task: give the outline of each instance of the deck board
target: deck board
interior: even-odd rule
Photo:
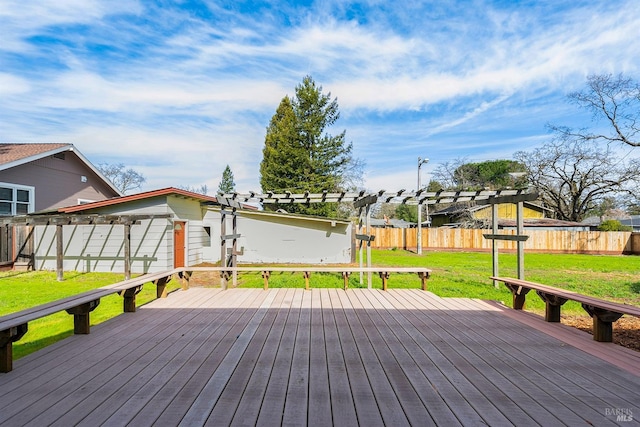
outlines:
[[[340,297],[341,291],[333,289],[328,291],[330,296],[336,322],[339,339],[342,347],[345,366],[350,385],[350,389],[359,425],[366,426],[382,426],[384,423],[375,397],[365,370],[363,359],[360,355],[355,339],[345,312],[342,299]],[[348,306],[345,310],[349,310]]]
[[[461,298],[443,298],[418,290],[406,290],[270,289],[239,289],[227,290],[196,288],[175,293],[93,328],[91,335],[71,337],[15,362],[13,371],[0,376],[0,424],[5,425],[281,425],[517,425],[616,425],[616,418],[605,411],[617,409],[640,413],[640,369],[633,356],[603,343],[581,341],[575,333],[550,334],[528,317],[518,322],[512,313],[493,303]],[[607,362],[625,354],[623,367]],[[598,350],[584,351],[590,344]],[[578,349],[569,343],[580,342]]]
[[[590,419],[582,417],[594,409],[604,407],[592,393],[592,402],[575,407],[576,412],[564,412],[562,421],[554,416],[563,408],[545,405],[549,408],[554,408],[552,414],[545,410],[542,404],[546,404],[546,399],[541,400],[539,385],[546,389],[552,386],[554,381],[561,383],[560,392],[555,394],[552,399],[561,399],[567,396],[584,394],[584,390],[570,381],[566,381],[548,366],[556,362],[552,360],[545,360],[546,356],[538,352],[539,342],[537,337],[529,337],[525,340],[520,334],[513,330],[511,324],[503,325],[492,322],[489,326],[492,330],[510,334],[513,342],[508,340],[496,343],[494,334],[490,335],[491,341],[482,343],[483,337],[489,336],[486,330],[478,332],[478,325],[482,323],[485,316],[480,312],[472,317],[473,328],[467,327],[468,311],[446,309],[446,306],[439,306],[437,302],[430,301],[422,306],[427,317],[437,317],[444,328],[451,332],[455,331],[455,338],[447,341],[463,344],[456,349],[467,360],[475,366],[483,366],[480,370],[485,378],[513,399],[512,405],[521,402],[531,402],[521,407],[526,417],[530,417],[544,425],[553,425],[563,422],[584,422]],[[522,417],[522,413],[514,414],[507,407],[502,409],[504,415],[509,417],[516,425],[526,421]],[[538,372],[547,378],[554,380],[550,383],[536,384],[530,380]],[[484,358],[479,358],[476,353],[480,351],[484,353]],[[580,379],[582,373],[575,373],[574,378]],[[456,312],[455,317],[450,314]],[[521,417],[516,420],[515,415]]]
[[[463,309],[456,317],[444,316],[445,324],[448,329],[458,331],[457,336],[461,342],[465,343],[467,358],[477,366],[481,363],[487,364],[482,370],[486,374],[492,373],[492,381],[499,386],[501,390],[509,395],[517,402],[530,402],[522,406],[523,410],[532,418],[542,425],[554,425],[563,422],[584,422],[573,412],[564,407],[554,408],[553,413],[549,411],[550,405],[558,396],[569,395],[569,390],[564,389],[556,390],[555,397],[548,394],[540,385],[545,384],[546,389],[551,385],[543,383],[539,384],[531,378],[539,374],[546,375],[550,378],[555,378],[554,374],[543,364],[538,363],[524,354],[520,354],[507,342],[501,343],[501,348],[507,348],[512,351],[506,352],[501,351],[489,337],[489,331],[479,329],[483,319],[476,315],[470,318]],[[436,311],[443,311],[445,307],[435,305]],[[475,321],[472,328],[466,327],[471,320]],[[490,327],[495,328],[500,326],[494,323]],[[493,365],[494,369],[488,367]]]
[[[512,346],[510,354],[530,359],[526,366],[531,367],[535,362],[539,365],[536,370],[548,369],[546,376],[552,375],[559,379],[565,381],[565,388],[579,394],[586,390],[606,386],[602,393],[604,399],[618,399],[620,405],[626,404],[630,405],[634,403],[626,399],[630,391],[623,379],[626,374],[621,371],[605,371],[598,369],[594,364],[597,360],[582,352],[571,351],[571,363],[563,363],[559,366],[558,359],[562,357],[564,353],[563,343],[559,341],[555,343],[560,346],[559,352],[554,355],[542,350],[537,346],[532,346],[527,352],[522,351],[523,343],[516,347]],[[518,339],[519,331],[513,328],[513,324],[500,319],[498,324],[487,322],[487,318],[477,317],[478,330],[484,326],[484,331],[488,332],[490,328],[494,328],[503,324],[509,334],[501,334],[502,346],[510,346],[509,342],[504,339]],[[590,401],[580,413],[584,413],[589,407],[594,408],[604,403],[604,401]],[[593,374],[585,378],[581,373],[592,370]],[[504,353],[497,352],[494,348],[492,352],[499,356]],[[451,302],[455,304],[455,299]]]

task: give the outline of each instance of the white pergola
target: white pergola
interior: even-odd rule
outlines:
[[[218,202],[224,207],[233,208],[233,213],[244,204],[256,203],[261,204],[291,204],[336,203],[346,202],[353,203],[355,208],[359,209],[359,218],[356,238],[359,242],[359,259],[361,269],[364,263],[363,249],[366,241],[367,267],[371,268],[371,244],[375,236],[371,235],[370,224],[371,207],[377,203],[394,203],[412,205],[431,205],[461,202],[474,202],[478,205],[492,205],[492,232],[483,236],[492,241],[493,276],[498,276],[498,248],[495,240],[517,241],[518,278],[524,279],[524,243],[529,237],[523,234],[523,202],[537,200],[538,194],[525,189],[492,190],[474,191],[440,191],[434,192],[401,190],[393,192],[382,190],[374,193],[365,191],[353,192],[292,193],[288,192],[279,193],[273,192],[259,193],[255,192],[218,194]],[[498,213],[497,206],[501,203],[513,203],[517,205],[517,235],[498,234]],[[221,254],[226,255],[226,241],[230,239],[234,241],[234,247],[230,252],[228,266],[235,266],[235,256],[238,252],[235,246],[235,241],[239,236],[235,227],[235,214],[233,235],[221,234],[222,247]],[[370,289],[372,273],[368,273],[367,283]],[[363,276],[361,272],[360,282],[363,283]]]

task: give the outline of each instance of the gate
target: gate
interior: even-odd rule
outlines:
[[[8,224],[0,228],[0,267],[8,267],[19,266],[23,269],[25,268],[30,269],[34,269],[34,256],[33,227],[24,225],[12,225]]]

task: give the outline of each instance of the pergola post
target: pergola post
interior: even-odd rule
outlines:
[[[57,281],[64,281],[63,264],[64,259],[63,244],[63,224],[57,224],[56,227],[56,271]]]
[[[237,267],[237,237],[239,236],[237,232],[237,215],[234,207],[233,209],[232,220],[233,237],[232,244],[231,263],[231,267]],[[232,275],[232,279],[233,287],[237,287],[238,272],[234,268]]]
[[[127,222],[124,226],[124,268],[125,280],[129,280],[131,277],[131,224]],[[135,311],[135,304],[134,309]]]
[[[492,240],[492,265],[493,277],[498,277],[499,275],[498,247],[496,241],[497,240]],[[492,234],[497,235],[498,231],[498,206],[495,204],[491,204],[492,224]],[[497,290],[499,287],[497,280],[493,280],[494,286]]]
[[[366,207],[366,232],[367,236],[370,236],[370,228],[371,206],[369,203]],[[371,238],[367,242],[367,268],[371,268],[372,264],[371,253]],[[367,277],[367,288],[372,290],[372,272],[368,270]]]
[[[524,241],[518,239],[517,244],[517,252],[518,274],[518,279],[524,280]],[[517,201],[517,235],[519,236],[523,235],[523,201]],[[498,276],[497,271],[493,276]]]
[[[221,262],[221,266],[226,266],[226,252],[227,246],[225,237],[226,233],[226,212],[223,207],[221,211],[221,253],[220,258]],[[227,289],[227,279],[226,272],[222,271],[220,275],[221,279],[221,287],[224,291]]]

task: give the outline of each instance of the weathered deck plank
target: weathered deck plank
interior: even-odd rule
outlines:
[[[426,316],[437,316],[449,330],[460,330],[457,340],[470,350],[463,350],[470,360],[477,360],[477,356],[473,354],[479,348],[493,367],[487,366],[482,370],[485,375],[491,375],[491,381],[499,385],[502,390],[514,398],[515,402],[531,402],[522,406],[528,415],[544,425],[566,422],[573,423],[588,422],[593,409],[605,406],[596,399],[586,405],[582,402],[573,401],[571,405],[558,405],[553,402],[561,402],[573,396],[583,394],[583,390],[571,381],[565,381],[550,365],[554,364],[554,360],[545,360],[545,355],[538,352],[539,343],[538,338],[545,341],[546,337],[527,336],[525,340],[512,325],[486,321],[484,312],[479,311],[470,320],[466,310],[455,310],[455,305],[447,309],[429,300],[429,305],[433,305]],[[492,330],[491,341],[483,342],[483,337],[488,336],[489,330],[479,328],[484,323]],[[546,382],[539,384],[532,380],[538,373],[546,378]],[[563,383],[550,395],[545,393],[559,381]],[[496,341],[496,335],[504,336],[506,334],[513,340]],[[469,321],[473,321],[473,328],[466,327]],[[585,373],[575,372],[575,379]],[[459,313],[454,317],[443,313]],[[552,407],[554,414],[548,414]],[[563,361],[565,365],[568,359]]]
[[[612,370],[595,369],[594,362],[600,362],[584,352],[576,352],[571,347],[571,356],[567,355],[572,361],[568,364],[563,360],[562,367],[558,368],[558,358],[562,357],[567,346],[557,340],[559,348],[556,354],[552,354],[546,349],[542,350],[539,346],[535,346],[535,334],[526,342],[522,342],[515,346],[514,342],[522,339],[520,332],[511,322],[505,322],[505,318],[500,318],[495,322],[489,322],[486,316],[473,316],[479,329],[484,329],[485,333],[489,333],[491,329],[501,325],[505,328],[505,333],[499,335],[492,338],[492,342],[498,342],[502,348],[509,350],[509,354],[516,357],[515,363],[528,359],[527,366],[532,368],[533,364],[538,364],[536,371],[549,370],[545,376],[548,378],[552,376],[565,381],[565,390],[570,391],[571,387],[575,387],[575,393],[579,394],[583,390],[590,390],[607,385],[600,395],[607,400],[611,398],[625,399],[631,391],[628,387],[628,383],[624,380],[626,374],[618,369]],[[595,408],[605,402],[593,400],[586,402],[587,407]],[[488,348],[496,357],[506,354],[503,352],[497,352],[494,346]],[[452,299],[446,309],[455,308],[458,299]],[[633,402],[621,400],[620,404],[633,404]],[[594,372],[586,377],[583,372],[590,372]],[[544,335],[540,335],[544,340],[549,338]],[[531,346],[526,351],[522,351],[526,346]],[[485,304],[479,300],[476,304]],[[579,414],[584,414],[585,407]],[[476,332],[470,331],[470,336]],[[480,338],[483,336],[475,334]]]
[[[296,333],[300,316],[300,308],[302,304],[303,291],[296,289],[292,299],[290,312],[284,325],[284,329],[281,340],[278,347],[273,367],[269,381],[266,385],[266,389],[261,408],[257,421],[257,425],[280,425],[282,418],[283,410],[285,403],[291,368],[296,338]]]
[[[350,310],[350,306],[345,307],[340,297],[343,292],[333,289],[329,292],[337,327],[337,331],[343,352],[344,361],[349,381],[351,394],[352,395],[359,425],[368,426],[382,426],[384,424],[377,401],[370,384],[365,369],[363,360],[359,353],[354,335],[351,329],[345,312]]]
[[[180,314],[176,311],[168,310],[160,310],[154,318],[159,323],[145,322],[140,316],[134,318],[135,313],[125,314],[114,319],[114,328],[104,328],[104,324],[95,327],[93,333],[87,336],[73,336],[43,350],[49,357],[35,353],[33,358],[29,357],[25,358],[25,376],[15,377],[7,386],[17,383],[16,394],[10,393],[7,400],[12,400],[10,407],[0,412],[0,424],[8,420],[18,425],[29,420],[36,421],[45,417],[52,421],[64,414],[65,405],[62,400],[75,402],[74,398],[83,398],[89,396],[94,389],[110,378],[106,372],[112,371],[117,373],[122,370],[121,363],[127,366],[155,345],[157,341],[168,337],[167,330]],[[209,294],[204,302],[215,298],[215,294]],[[25,397],[40,397],[33,402]],[[79,344],[83,347],[82,351],[75,350]],[[100,334],[101,326],[105,334]],[[0,387],[5,392],[9,388]],[[18,365],[22,367],[22,359]],[[71,390],[70,394],[63,390]],[[139,323],[133,322],[135,318]]]
[[[261,409],[267,386],[272,373],[278,351],[285,329],[286,322],[290,312],[294,291],[294,289],[283,289],[283,299],[263,347],[257,359],[248,383],[243,393],[238,407],[231,422],[231,425],[240,426],[255,426]]]
[[[309,402],[312,402],[308,406],[308,423],[320,426],[332,426],[332,415],[327,353],[336,351],[336,348],[326,348],[325,329],[325,317],[330,316],[330,310],[325,309],[322,304],[322,293],[318,292],[312,292],[311,309],[310,334],[309,363]]]
[[[640,412],[640,377],[505,315],[498,306],[478,300],[441,298],[419,290],[349,290],[325,289],[221,290],[195,288],[155,302],[92,329],[91,335],[72,337],[17,361],[12,372],[0,375],[0,421],[4,425],[316,425],[574,425],[578,424],[615,425],[616,418],[605,411],[615,409]],[[607,349],[596,352],[604,357]]]
[[[231,315],[232,311],[228,310],[221,312],[204,310],[196,328],[200,329],[200,333],[193,337],[192,341],[179,352],[190,356],[183,362],[179,359],[173,360],[158,371],[156,375],[144,384],[142,388],[135,392],[134,398],[120,404],[119,409],[106,421],[113,425],[122,425],[126,423],[131,414],[137,413],[132,422],[134,425],[150,419],[155,420],[177,395],[179,391],[202,363],[210,352],[211,343],[219,342],[225,330],[220,327],[225,323],[234,321]],[[247,297],[257,297],[257,295],[246,294],[241,297],[229,295],[225,302],[227,307],[231,307],[245,303],[251,304]],[[172,387],[163,387],[168,383]]]
[[[485,376],[513,399],[515,403],[528,402],[522,408],[530,418],[543,425],[556,425],[564,422],[575,423],[584,422],[577,414],[561,406],[551,411],[554,399],[559,399],[564,395],[569,395],[569,390],[560,390],[552,397],[530,378],[539,372],[547,369],[545,365],[540,363],[524,354],[520,356],[514,347],[510,353],[496,352],[495,341],[485,338],[489,335],[487,330],[478,333],[479,326],[483,320],[479,311],[471,311],[467,308],[455,310],[455,306],[448,307],[440,305],[436,300],[430,308],[424,307],[442,320],[443,327],[454,332],[458,341],[464,345],[458,351],[471,363],[476,367],[482,366],[481,370]],[[470,312],[476,313],[471,320],[467,314]],[[502,348],[509,348],[509,344],[505,342]],[[454,317],[444,313],[458,313]],[[493,323],[492,328],[501,327]],[[473,320],[473,327],[468,326]],[[508,357],[501,357],[504,353]]]

